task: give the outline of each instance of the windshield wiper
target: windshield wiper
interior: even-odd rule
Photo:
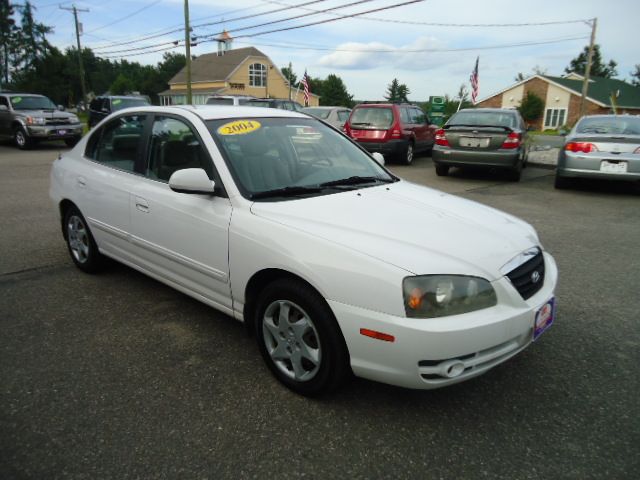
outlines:
[[[396,180],[370,176],[350,176],[352,177],[325,182],[320,184],[320,187],[325,187],[347,185],[355,185],[376,182],[387,183],[391,183]]]
[[[292,186],[285,187],[264,191],[254,193],[249,196],[251,200],[257,199],[275,197],[290,197],[308,194],[313,193],[318,193],[322,191],[322,189],[318,187]]]
[[[372,124],[368,122],[353,122],[350,124],[354,125],[367,126],[371,126]]]
[[[510,127],[498,125],[489,125],[467,124],[450,124],[444,126],[443,129],[448,129],[452,127],[459,127],[480,128],[500,128],[510,132],[514,130]]]

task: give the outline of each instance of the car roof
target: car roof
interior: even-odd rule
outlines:
[[[515,113],[519,112],[515,109],[509,108],[465,108],[455,113],[464,112],[472,112],[481,113],[486,112],[486,113],[490,112],[497,113]]]
[[[304,107],[303,110],[309,109],[322,110],[344,109],[349,109],[348,107],[336,106],[310,106],[308,107]]]
[[[10,92],[0,92],[1,95],[12,96],[31,96],[42,97],[46,97],[45,95],[39,94],[28,93]]]
[[[309,119],[307,115],[287,110],[257,107],[224,105],[182,105],[180,106],[151,106],[127,108],[119,111],[123,113],[130,112],[153,112],[182,114],[186,111],[192,112],[204,120],[212,120],[234,118],[256,118],[275,117],[284,118],[288,117],[292,118]]]

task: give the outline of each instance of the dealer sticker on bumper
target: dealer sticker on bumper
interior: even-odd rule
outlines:
[[[556,312],[556,302],[555,297],[553,297],[545,303],[538,311],[536,314],[535,319],[533,337],[534,341],[553,324],[555,318]]]

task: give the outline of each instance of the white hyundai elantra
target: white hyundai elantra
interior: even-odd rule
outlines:
[[[373,157],[336,130],[318,120],[292,112],[259,108],[217,107],[145,107],[120,111],[104,120],[75,147],[53,163],[50,194],[60,214],[63,235],[74,263],[85,272],[97,272],[106,256],[137,269],[245,323],[273,374],[290,389],[309,396],[335,388],[353,372],[357,376],[405,387],[426,389],[447,386],[479,375],[523,350],[554,322],[557,268],[530,225],[498,210],[399,179],[383,167],[380,155]]]

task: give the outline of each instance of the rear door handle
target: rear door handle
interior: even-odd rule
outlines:
[[[145,213],[149,213],[149,207],[148,202],[144,198],[136,196],[135,199],[136,208],[140,211]]]

